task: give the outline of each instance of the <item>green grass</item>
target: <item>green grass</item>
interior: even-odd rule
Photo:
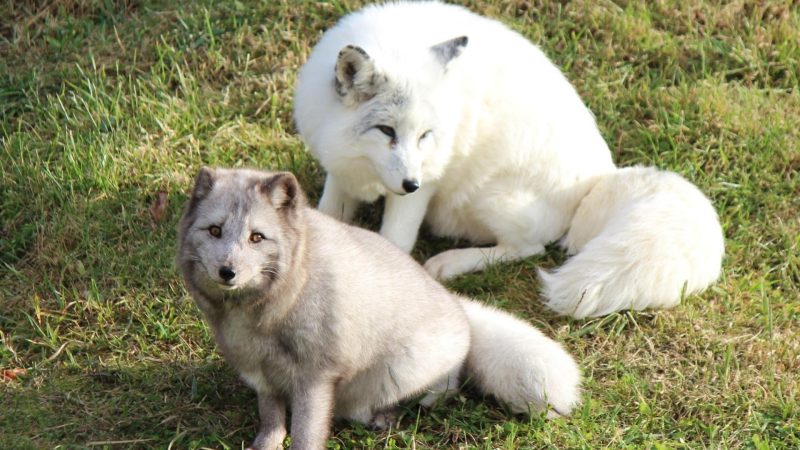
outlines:
[[[175,226],[192,177],[201,165],[250,166],[295,171],[315,202],[324,177],[295,134],[291,120],[292,88],[298,70],[320,33],[360,2],[76,0],[0,4],[0,368],[28,370],[14,381],[0,381],[0,448],[239,448],[254,436],[257,422],[255,398],[220,358],[174,267]],[[535,267],[556,265],[565,256],[554,247],[546,255],[455,279],[450,288],[516,312],[564,343],[582,364],[585,374],[583,404],[569,420],[510,417],[498,404],[467,392],[428,412],[409,406],[398,429],[376,433],[352,424],[336,424],[330,448],[800,448],[800,219],[800,9],[796,1],[676,2],[534,2],[492,0],[466,2],[473,10],[496,17],[538,43],[568,75],[594,113],[619,165],[649,164],[679,172],[710,195],[720,214],[728,243],[723,277],[713,288],[670,311],[618,314],[582,322],[555,317],[538,306]],[[414,255],[421,259],[453,243],[425,237]],[[168,206],[159,221],[148,210],[162,191]],[[363,211],[363,223],[375,228],[379,219],[377,207]]]

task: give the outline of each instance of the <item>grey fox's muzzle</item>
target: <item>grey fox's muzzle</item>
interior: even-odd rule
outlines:
[[[222,266],[218,271],[220,278],[226,282],[230,282],[231,281],[235,278],[236,274],[232,267],[226,266]]]

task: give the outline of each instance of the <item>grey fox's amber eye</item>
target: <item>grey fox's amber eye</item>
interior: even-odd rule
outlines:
[[[396,138],[396,134],[394,129],[391,127],[384,125],[377,125],[376,128],[384,134],[393,140]]]
[[[265,239],[264,235],[260,233],[255,232],[251,234],[249,238],[250,242],[257,243],[258,243]]]
[[[221,228],[218,226],[212,226],[209,228],[209,232],[213,237],[217,237],[217,238],[221,236]]]

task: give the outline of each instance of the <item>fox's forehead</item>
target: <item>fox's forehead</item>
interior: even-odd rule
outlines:
[[[396,120],[405,110],[408,105],[410,97],[410,93],[401,87],[391,86],[384,86],[384,89],[371,99],[365,103],[362,110],[363,114],[361,122],[368,128],[375,124],[384,123]]]
[[[258,190],[257,184],[243,180],[235,180],[231,183],[226,183],[227,180],[218,180],[211,192],[198,206],[195,221],[196,226],[214,225],[249,229],[271,227],[279,223],[277,212]]]
[[[405,125],[413,128],[425,122],[434,120],[437,113],[437,106],[432,97],[427,96],[407,84],[387,83],[383,91],[378,94],[364,105],[363,117],[360,123],[363,132],[378,124],[386,124],[398,127]]]
[[[430,51],[430,45],[413,45],[402,48],[371,47],[365,44],[364,49],[373,59],[378,72],[398,81],[410,80],[422,83],[440,80],[443,74],[442,65],[436,58],[435,54]]]

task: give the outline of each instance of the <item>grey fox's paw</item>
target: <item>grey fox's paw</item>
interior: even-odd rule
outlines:
[[[367,426],[374,430],[384,430],[396,427],[399,415],[397,408],[392,408],[387,410],[376,412],[370,420]]]
[[[286,435],[285,431],[274,433],[259,433],[252,444],[245,450],[279,450],[284,449],[283,442]]]

